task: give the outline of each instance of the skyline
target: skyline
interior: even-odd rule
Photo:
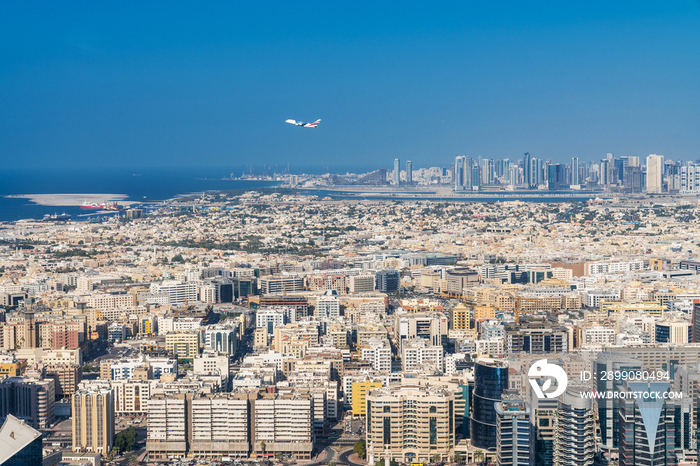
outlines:
[[[608,152],[623,155],[663,154],[672,160],[695,160],[700,140],[696,127],[700,97],[695,81],[699,70],[700,8],[696,1],[664,5],[625,2],[620,4],[566,5],[546,3],[526,7],[511,3],[498,9],[489,5],[451,4],[431,8],[409,3],[400,11],[376,4],[346,11],[342,7],[283,5],[271,11],[258,5],[210,5],[192,12],[183,4],[150,4],[135,11],[114,11],[104,6],[53,10],[49,4],[38,15],[23,5],[1,5],[0,10],[6,21],[0,36],[7,45],[0,53],[6,69],[0,76],[0,151],[5,167],[60,167],[239,166],[261,159],[272,165],[298,160],[297,166],[389,167],[393,159],[412,160],[415,166],[431,166],[459,155],[516,159],[525,152],[561,163],[573,157],[598,160]],[[283,122],[289,118],[324,120],[317,132],[298,131]]]

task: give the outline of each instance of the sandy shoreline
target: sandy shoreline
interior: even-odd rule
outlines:
[[[18,198],[27,199],[36,204],[44,206],[80,206],[83,202],[96,203],[110,203],[117,202],[123,205],[129,205],[135,203],[134,201],[124,201],[128,196],[124,194],[84,193],[86,194],[36,194],[8,195],[4,197],[9,198]]]

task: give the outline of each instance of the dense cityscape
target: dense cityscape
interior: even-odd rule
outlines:
[[[44,453],[44,463],[209,464],[270,461],[287,464],[480,463],[511,465],[696,464],[700,356],[699,207],[696,197],[608,199],[557,203],[340,200],[269,188],[240,193],[218,192],[129,209],[102,222],[26,221],[0,224],[0,303],[2,307],[0,407],[10,429],[25,429],[30,449]],[[618,394],[638,392],[637,383],[676,395],[657,406],[651,423],[645,406]],[[562,368],[569,380],[555,398],[544,396],[563,381],[531,372],[542,361]],[[616,392],[616,399],[599,399],[591,393]]]
[[[400,159],[395,159],[391,170],[383,168],[363,174],[329,174],[325,166],[323,175],[291,174],[290,164],[270,166],[263,164],[262,168],[257,168],[252,164],[244,165],[240,179],[285,180],[290,186],[306,188],[380,186],[423,188],[451,187],[455,195],[470,195],[480,192],[501,192],[530,190],[539,191],[579,193],[601,192],[621,194],[659,194],[663,193],[700,194],[700,163],[696,161],[674,161],[661,155],[651,154],[647,158],[636,156],[619,156],[609,153],[599,161],[580,161],[578,157],[572,157],[570,163],[555,163],[550,159],[544,160],[525,153],[523,158],[516,160],[504,159],[472,158],[468,156],[457,156],[449,167],[415,168],[411,159],[402,164]],[[447,195],[443,189],[440,194]]]
[[[0,466],[700,466],[700,1],[480,2],[155,2],[0,2],[0,419]]]

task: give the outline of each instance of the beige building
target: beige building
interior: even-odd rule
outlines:
[[[96,385],[74,393],[72,400],[72,420],[73,452],[90,452],[106,454],[112,449],[115,434],[113,390]]]
[[[148,408],[147,403],[152,394],[154,382],[150,380],[129,379],[113,380],[111,385],[114,392],[115,404],[115,412],[117,415],[134,414],[144,414],[148,412]]]
[[[54,378],[56,395],[60,397],[64,397],[71,396],[77,389],[79,384],[82,379],[82,367],[76,364],[49,364],[45,366],[46,372],[46,378]]]
[[[431,462],[436,454],[441,457],[441,461],[448,461],[454,453],[455,423],[454,410],[455,399],[452,391],[440,387],[410,386],[376,388],[368,391],[366,410],[367,455],[369,465],[384,458],[385,448],[389,448],[391,459],[401,462]]]
[[[267,347],[269,338],[268,334],[267,327],[261,327],[255,329],[254,334],[254,347]]]
[[[466,330],[471,328],[471,309],[459,302],[451,311],[451,320],[450,324],[452,329]]]
[[[191,403],[192,393],[182,393],[169,395],[154,395],[148,401],[147,449],[150,460],[164,460],[170,458],[184,458],[187,453],[188,431],[187,415],[188,411],[188,403]]]
[[[257,389],[245,389],[232,393],[203,394],[199,393],[155,394],[148,401],[147,447],[150,460],[164,460],[189,457],[220,459],[224,456],[246,458],[252,453],[257,456],[272,457],[277,453],[293,455],[299,459],[310,459],[314,441],[313,418],[313,399],[308,393],[298,394],[261,393]]]
[[[194,359],[199,353],[200,340],[199,339],[199,332],[187,333],[189,332],[179,332],[177,333],[168,333],[166,336],[165,349],[175,355],[179,359]]]
[[[190,446],[190,453],[197,457],[212,458],[219,458],[223,456],[247,456],[249,450],[248,431],[249,406],[246,397],[239,397],[233,394],[225,393],[226,394],[196,395],[192,398],[190,407],[192,428]]]
[[[650,154],[647,158],[647,162],[646,189],[647,193],[661,193],[663,189],[664,155]]]
[[[255,400],[254,407],[255,425],[253,430],[252,450],[256,455],[273,456],[277,453],[292,455],[298,459],[305,460],[311,459],[314,439],[313,408],[314,401],[311,395],[279,394],[262,394],[262,398]]]
[[[382,339],[387,338],[388,334],[387,329],[383,325],[372,323],[365,323],[367,324],[357,325],[357,344],[361,345],[365,344],[368,340],[376,338]]]

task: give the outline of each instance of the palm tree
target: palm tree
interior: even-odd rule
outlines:
[[[474,459],[480,462],[484,457],[484,455],[482,451],[477,449],[477,450],[474,451]]]
[[[436,453],[432,455],[432,459],[434,463],[438,463],[441,459],[441,455]]]
[[[265,449],[266,445],[264,441],[261,441],[260,444],[261,449],[262,453],[263,456],[265,452]]]
[[[459,452],[455,452],[453,456],[453,461],[458,464],[462,464],[461,463],[463,459],[462,456]]]

